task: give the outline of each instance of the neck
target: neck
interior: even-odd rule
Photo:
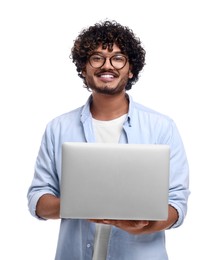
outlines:
[[[116,95],[108,95],[96,93],[92,93],[93,101],[92,99],[91,107],[91,111],[93,118],[100,120],[111,120],[119,117],[127,113],[128,112],[129,104],[125,91]]]

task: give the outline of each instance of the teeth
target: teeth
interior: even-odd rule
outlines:
[[[101,77],[106,78],[113,78],[113,75],[101,75]]]

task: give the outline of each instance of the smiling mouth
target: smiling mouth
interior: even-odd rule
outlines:
[[[104,78],[114,78],[114,76],[110,74],[102,74],[104,75],[100,75],[99,77]]]
[[[110,82],[114,80],[114,79],[118,77],[118,75],[113,72],[103,71],[102,73],[102,71],[96,74],[96,76],[100,79],[105,82]]]
[[[111,82],[116,78],[113,74],[100,74],[96,76],[101,80],[101,81],[106,83]]]

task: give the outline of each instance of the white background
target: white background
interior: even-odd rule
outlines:
[[[181,0],[120,1],[114,0],[107,1],[41,0],[2,0],[0,4],[0,116],[1,123],[0,136],[1,212],[0,233],[1,241],[0,259],[49,260],[54,258],[59,226],[59,221],[39,221],[30,216],[27,207],[26,193],[32,179],[34,165],[43,132],[48,121],[59,115],[83,104],[89,94],[83,87],[81,79],[77,76],[74,66],[68,57],[75,38],[82,29],[104,18],[114,19],[123,24],[129,26],[142,41],[147,52],[146,65],[139,81],[129,93],[139,102],[172,117],[177,124],[184,142],[190,165],[190,181],[191,195],[189,199],[189,211],[183,227],[167,232],[167,248],[171,260],[217,259],[216,244],[216,190],[215,177],[217,168],[216,150],[217,116],[216,92],[217,84],[217,47],[216,28],[217,20],[215,0]]]

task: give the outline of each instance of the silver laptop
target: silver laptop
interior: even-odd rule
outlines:
[[[60,215],[61,218],[84,219],[117,219],[140,220],[165,220],[168,216],[168,204],[169,170],[170,150],[168,145],[127,144],[89,143],[77,143],[69,142],[62,145],[62,171],[61,182]]]

